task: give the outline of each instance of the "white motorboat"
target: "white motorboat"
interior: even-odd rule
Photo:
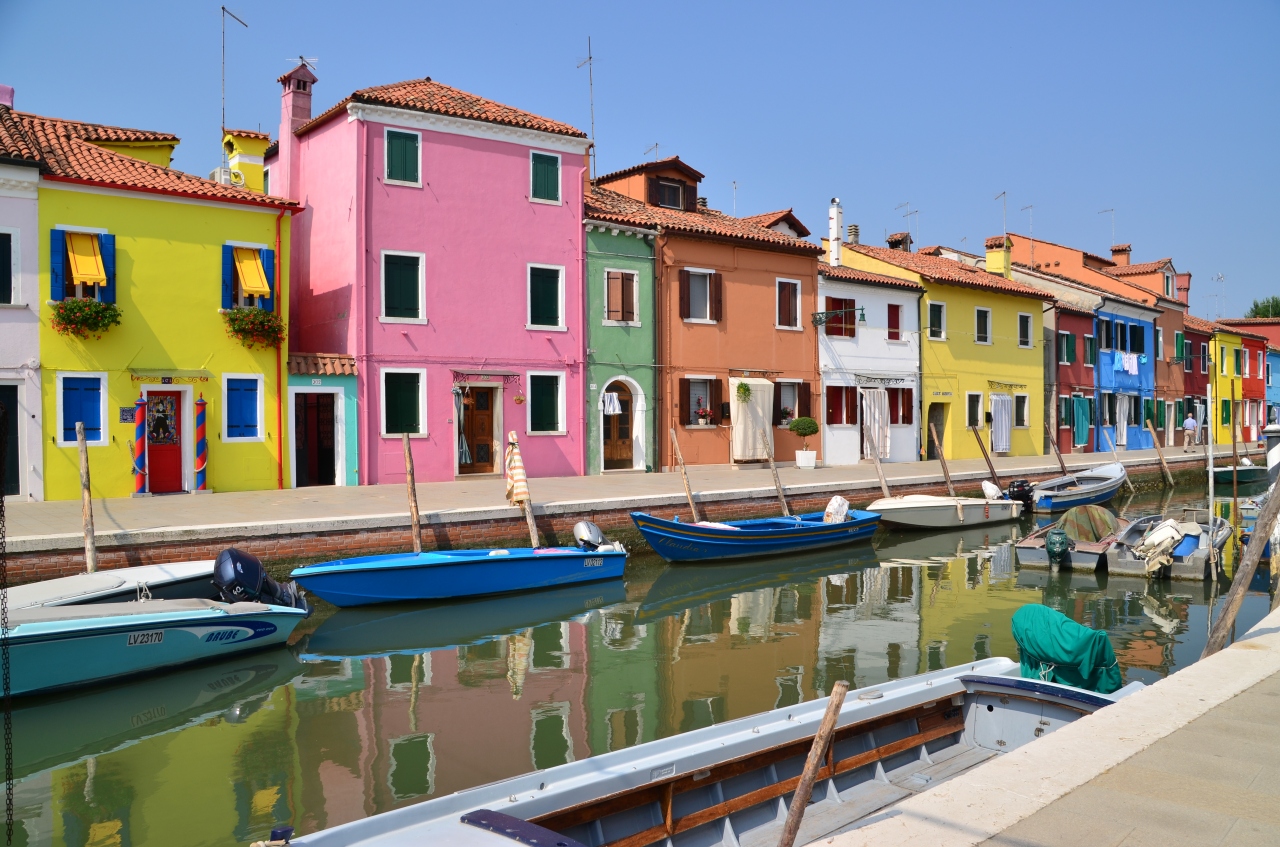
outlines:
[[[1120,532],[1107,549],[1107,567],[1110,574],[1193,580],[1211,579],[1215,572],[1210,566],[1211,559],[1216,562],[1218,575],[1223,573],[1222,551],[1232,532],[1230,524],[1221,517],[1212,516],[1213,529],[1210,533],[1208,509],[1190,510],[1180,519],[1157,514],[1136,519]],[[1211,548],[1217,553],[1210,556]]]
[[[882,522],[906,527],[921,528],[962,528],[1014,520],[1022,516],[1023,504],[1018,501],[1002,498],[977,498],[912,494],[878,499],[866,507],[868,511],[880,514]]]
[[[125,602],[145,597],[156,599],[216,599],[220,592],[213,582],[214,559],[186,562],[121,568],[81,574],[14,586],[8,592],[9,608],[14,610],[40,606],[54,606]]]
[[[1029,504],[1036,512],[1047,513],[1063,511],[1077,506],[1104,503],[1111,499],[1127,479],[1127,472],[1121,463],[1113,462],[1080,472],[1047,480],[1030,486]]]

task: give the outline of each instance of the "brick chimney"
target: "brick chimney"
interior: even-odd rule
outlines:
[[[1184,304],[1189,305],[1189,293],[1191,285],[1191,272],[1175,274],[1175,287],[1177,299]]]
[[[839,199],[833,197],[830,202],[829,215],[828,264],[834,267],[839,267],[842,263],[842,247],[843,213],[842,206]]]
[[[0,84],[0,106],[5,106],[13,109],[15,89],[11,86]]]
[[[986,267],[987,272],[1011,279],[1011,239],[1003,235],[985,239]]]
[[[1120,266],[1128,266],[1131,262],[1131,244],[1126,243],[1111,246],[1111,257],[1115,265]]]
[[[890,249],[911,253],[912,245],[912,239],[909,231],[890,234],[885,241]]]
[[[282,108],[279,135],[279,154],[275,165],[272,169],[271,189],[273,194],[297,200],[301,199],[296,195],[297,173],[297,156],[298,142],[294,132],[312,118],[312,87],[318,80],[305,63],[276,79],[282,86]]]

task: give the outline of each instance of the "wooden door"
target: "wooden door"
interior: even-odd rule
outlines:
[[[928,425],[932,425],[936,429],[939,441],[945,443],[947,410],[947,404],[937,403],[932,403],[929,407],[927,423],[922,435],[926,443],[926,459],[931,460],[938,460],[938,454]]]
[[[632,417],[633,404],[631,392],[625,384],[616,381],[605,388],[606,393],[616,393],[618,401],[617,414],[608,414],[610,408],[605,408],[603,436],[603,466],[606,470],[629,469],[633,468]]]
[[[147,396],[147,420],[146,424],[148,491],[153,494],[183,492],[183,474],[181,416],[181,394],[177,392],[150,392]]]
[[[463,399],[462,430],[470,453],[471,463],[459,463],[459,472],[463,474],[494,473],[493,439],[493,411],[494,389],[471,387],[464,392]]]
[[[335,395],[331,393],[298,393],[295,397],[295,479],[297,487],[321,485],[334,485],[336,481],[335,406]]]

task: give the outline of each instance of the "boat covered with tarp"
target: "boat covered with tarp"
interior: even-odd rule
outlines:
[[[1123,685],[1122,675],[1107,632],[1087,627],[1044,605],[1030,604],[1017,609],[1012,618],[1012,631],[1020,652],[1021,677],[1061,684],[1106,695],[1118,691]]]
[[[1105,555],[1119,533],[1128,526],[1128,521],[1117,516],[1102,506],[1087,505],[1072,508],[1056,522],[1041,528],[1016,543],[1015,548],[1019,563],[1026,567],[1052,569],[1065,568],[1090,571],[1106,565]]]

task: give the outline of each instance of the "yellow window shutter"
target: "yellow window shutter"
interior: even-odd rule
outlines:
[[[260,296],[271,296],[262,264],[260,252],[252,248],[234,247],[234,260],[242,294]]]
[[[69,275],[73,283],[96,285],[106,284],[106,277],[97,233],[68,232],[66,237],[69,261]]]

